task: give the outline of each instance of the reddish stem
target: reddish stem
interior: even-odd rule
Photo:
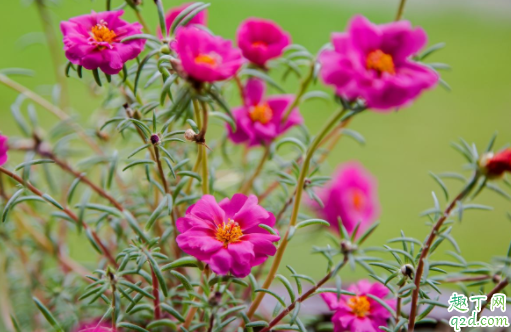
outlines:
[[[455,198],[444,211],[442,215],[438,220],[429,234],[425,244],[422,249],[417,268],[414,282],[416,286],[412,294],[411,308],[410,312],[408,330],[409,332],[413,332],[414,330],[415,321],[418,307],[418,302],[421,280],[422,275],[424,271],[424,262],[436,236],[443,224],[450,214],[456,205],[458,201],[460,201],[468,195],[476,183],[480,175],[476,172],[469,183]]]

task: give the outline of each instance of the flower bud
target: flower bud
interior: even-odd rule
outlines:
[[[170,47],[168,45],[164,45],[160,48],[160,52],[164,54],[170,54]]]
[[[495,155],[491,153],[484,154],[479,161],[479,166],[482,171],[490,178],[496,178],[502,176],[506,172],[511,172],[511,148],[508,148],[500,152]]]
[[[184,134],[184,138],[189,141],[195,141],[196,135],[196,133],[191,129],[187,129]]]
[[[347,240],[342,240],[340,244],[341,252],[344,254],[348,254],[356,250],[357,248],[357,246],[351,242]]]
[[[158,134],[152,134],[150,138],[151,143],[154,145],[160,142],[160,136],[159,138]]]
[[[400,271],[402,275],[410,279],[413,279],[415,274],[415,270],[413,266],[410,264],[406,264],[401,267]]]

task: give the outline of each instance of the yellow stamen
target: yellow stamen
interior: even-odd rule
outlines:
[[[266,47],[269,45],[266,45],[268,44],[262,41],[255,41],[257,42],[253,42],[252,45],[254,47],[268,48]]]
[[[224,248],[227,248],[229,244],[238,242],[242,241],[239,239],[244,235],[238,223],[230,219],[229,219],[227,223],[225,222],[217,226],[215,237],[216,239],[224,244]]]
[[[272,110],[267,103],[262,103],[264,104],[259,104],[250,108],[249,112],[249,116],[254,122],[257,121],[261,123],[262,124],[266,124],[271,120],[273,116],[273,112]]]
[[[93,39],[98,42],[106,42],[110,44],[114,42],[117,37],[116,33],[108,28],[105,23],[99,23],[92,27],[91,32]]]
[[[351,196],[353,207],[358,211],[359,211],[363,208],[365,199],[365,196],[363,192],[359,189],[355,189],[352,193],[352,196]]]
[[[395,73],[395,68],[392,56],[387,54],[380,50],[376,50],[369,53],[366,60],[366,65],[367,69],[372,69],[376,71],[381,74],[385,72],[394,75]]]
[[[212,67],[216,67],[217,66],[217,62],[216,58],[210,55],[206,54],[199,54],[199,55],[195,57],[195,62],[198,64],[204,64],[208,65]]]
[[[352,313],[361,318],[365,317],[370,311],[370,303],[367,297],[365,296],[357,296],[350,298],[348,302],[348,306],[352,309]]]

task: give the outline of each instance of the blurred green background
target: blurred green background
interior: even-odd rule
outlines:
[[[399,236],[400,231],[423,240],[428,229],[418,214],[433,205],[431,191],[435,191],[443,206],[444,202],[441,190],[427,172],[460,171],[464,161],[449,145],[460,136],[484,149],[493,132],[498,131],[497,148],[511,141],[511,6],[503,1],[443,1],[409,0],[404,17],[427,30],[431,44],[446,42],[448,47],[431,57],[429,61],[449,63],[453,71],[443,73],[443,77],[453,89],[450,93],[440,87],[423,95],[413,106],[391,114],[368,113],[356,118],[351,127],[366,136],[367,144],[362,147],[347,137],[330,154],[328,161],[330,170],[343,161],[358,159],[379,179],[379,195],[382,207],[381,225],[368,244],[381,245],[388,239]],[[232,40],[239,22],[250,16],[265,17],[276,21],[292,34],[294,43],[302,44],[314,53],[327,42],[332,31],[343,31],[350,16],[360,13],[378,23],[392,21],[399,1],[283,0],[211,0],[209,11],[209,28],[216,33]],[[0,58],[0,68],[17,67],[35,69],[36,77],[15,79],[46,96],[54,79],[49,53],[45,45],[39,17],[34,5],[24,6],[21,1],[3,1],[0,13],[2,50]],[[463,223],[455,225],[453,233],[466,259],[488,262],[492,256],[505,254],[511,237],[511,222],[506,215],[511,209],[510,201],[490,192],[485,192],[476,201],[496,207],[492,212],[467,212]],[[308,254],[313,244],[325,244],[322,235],[305,235],[304,231],[292,241],[286,255],[285,262],[293,265],[298,271],[318,277],[324,272],[324,260]],[[95,10],[104,10],[104,1],[62,0],[60,5],[52,9],[55,29],[60,21]],[[87,114],[100,105],[101,99],[91,95],[83,87],[84,83],[70,78],[72,107],[82,114],[82,123],[88,123]],[[312,133],[316,132],[335,107],[318,101],[302,106],[302,112]],[[11,118],[9,108],[16,97],[15,93],[0,85],[0,130],[7,135],[16,135],[18,131]],[[153,28],[157,26],[156,11],[152,1],[146,0],[142,12]],[[89,252],[78,247],[72,247],[71,254],[80,260],[87,261]],[[445,180],[453,196],[459,188],[459,184],[453,180]],[[40,113],[46,125],[51,126],[54,119],[45,113]],[[169,8],[183,2],[164,0],[165,7]],[[127,9],[126,19],[135,21],[131,11]],[[356,274],[345,273],[347,278],[361,275],[359,270]],[[26,47],[21,46],[29,40],[38,41]],[[120,0],[113,0],[113,6],[120,4]],[[443,249],[452,250],[446,242]],[[287,87],[291,93],[295,86]]]

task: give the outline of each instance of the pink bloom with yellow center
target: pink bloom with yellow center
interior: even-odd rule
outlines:
[[[143,51],[145,43],[145,39],[139,39],[121,43],[121,40],[132,35],[141,33],[142,26],[138,23],[129,23],[119,18],[123,15],[124,11],[120,10],[118,11],[110,11],[97,13],[93,12],[88,15],[84,15],[72,18],[68,21],[61,22],[60,26],[64,37],[63,39],[65,54],[68,60],[75,65],[80,65],[89,70],[100,69],[105,73],[111,75],[119,73],[127,61],[134,59]]]
[[[303,119],[297,107],[293,109],[285,121],[283,119],[286,111],[294,99],[294,95],[277,95],[266,97],[265,94],[266,87],[263,81],[255,78],[250,78],[246,85],[244,91],[245,106],[241,106],[234,109],[233,113],[237,127],[235,133],[228,125],[229,137],[236,144],[245,143],[251,146],[255,146],[263,144],[268,145],[276,138],[292,127],[302,123]]]
[[[285,48],[291,43],[291,39],[290,35],[274,22],[270,20],[255,18],[250,18],[243,22],[238,29],[237,34],[237,43],[246,59],[259,66],[264,67],[267,61],[281,56]]]
[[[332,320],[334,327],[334,332],[343,332],[347,331],[354,332],[375,332],[380,331],[379,326],[387,326],[387,322],[391,315],[382,305],[367,295],[370,294],[385,301],[390,307],[396,309],[396,299],[387,299],[390,292],[386,287],[378,283],[372,283],[366,280],[361,280],[356,284],[350,285],[347,290],[356,294],[355,296],[343,295],[339,298],[337,294],[333,293],[322,293],[321,296],[331,310],[335,311]]]
[[[174,21],[179,14],[189,7],[193,3],[186,3],[179,6],[172,8],[166,13],[165,18],[167,33],[168,33]],[[207,10],[202,10],[193,17],[185,26],[192,25],[201,25],[205,26],[207,23]],[[159,27],[157,31],[158,36],[162,37],[161,29]]]
[[[177,33],[176,51],[180,58],[184,71],[193,79],[200,82],[212,82],[225,80],[234,76],[244,62],[239,49],[232,47],[231,41],[213,35],[201,29],[194,27],[182,27]]]
[[[8,158],[7,151],[8,153],[8,137],[1,135],[0,136],[0,166],[4,165],[7,162]]]
[[[213,272],[219,275],[226,275],[230,273],[236,277],[242,278],[247,276],[250,272],[252,267],[263,263],[268,257],[275,254],[276,248],[273,242],[280,241],[280,236],[272,234],[258,226],[262,224],[272,227],[276,224],[274,215],[258,205],[257,197],[253,195],[247,196],[240,194],[236,194],[230,199],[226,198],[218,204],[213,195],[205,195],[194,204],[187,209],[185,216],[178,219],[176,223],[180,233],[177,237],[177,244],[185,252],[208,264]]]
[[[379,216],[380,209],[377,194],[377,181],[362,165],[356,162],[349,162],[339,167],[332,179],[318,194],[325,207],[314,206],[321,216],[328,221],[333,229],[339,232],[339,218],[349,234],[353,232],[357,224],[360,223],[358,235],[362,234]]]
[[[439,79],[437,73],[424,65],[412,61],[411,57],[419,52],[425,45],[428,37],[422,28],[412,28],[409,21],[401,21],[380,25],[375,25],[362,16],[355,16],[350,23],[347,32],[332,34],[333,50],[326,50],[321,53],[319,59],[321,65],[320,76],[326,84],[334,86],[338,95],[348,99],[362,98],[370,108],[382,111],[389,111],[395,108],[408,105],[425,90],[434,87]]]

